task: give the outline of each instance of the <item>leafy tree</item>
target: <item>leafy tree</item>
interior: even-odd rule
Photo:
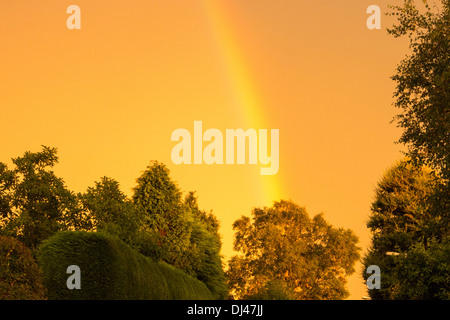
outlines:
[[[86,216],[90,217],[93,229],[106,232],[117,236],[125,242],[134,247],[138,245],[137,243],[138,232],[141,218],[138,211],[132,202],[120,189],[119,183],[114,179],[106,177],[102,177],[100,182],[95,182],[95,187],[89,187],[86,193],[79,195],[84,210],[88,211]]]
[[[139,250],[145,255],[167,262],[204,282],[217,299],[224,299],[228,292],[220,254],[221,242],[219,231],[219,222],[213,214],[199,209],[196,197],[192,191],[183,199],[182,192],[170,177],[170,173],[165,165],[155,161],[151,163],[137,180],[137,185],[134,189],[133,201],[142,216],[141,225],[138,235]]]
[[[448,295],[448,286],[443,279],[447,277],[439,261],[448,253],[449,238],[450,188],[449,184],[450,172],[450,109],[450,0],[441,0],[433,8],[424,0],[424,10],[420,10],[413,0],[404,0],[403,5],[390,7],[394,10],[390,14],[398,17],[398,24],[387,30],[395,37],[409,36],[411,53],[398,66],[395,75],[391,78],[397,82],[394,105],[402,112],[395,117],[397,123],[404,131],[399,141],[407,146],[411,164],[415,168],[399,167],[393,168],[380,184],[378,190],[384,190],[384,196],[377,191],[376,202],[373,206],[373,214],[368,224],[374,234],[372,247],[365,258],[365,264],[378,264],[383,272],[382,289],[368,292],[373,299],[420,298],[441,298]],[[422,287],[418,284],[421,279],[426,279],[429,272],[439,276],[429,280],[430,285]],[[401,252],[400,256],[386,257],[385,251],[394,247]],[[422,270],[423,264],[416,257],[427,259],[427,267]],[[381,184],[395,185],[392,190]],[[433,288],[437,286],[441,290],[438,295]],[[424,164],[431,169],[431,173],[423,168]],[[408,269],[408,276],[401,273]]]
[[[404,300],[407,299],[422,300],[429,299],[450,300],[450,245],[449,240],[439,241],[432,239],[426,244],[419,242],[415,243],[407,253],[398,257],[395,272],[398,282],[395,298]]]
[[[0,300],[26,300],[45,299],[45,289],[43,285],[42,275],[35,260],[32,255],[30,249],[14,238],[0,235]]]
[[[191,218],[189,223],[191,230],[190,245],[188,250],[190,259],[191,273],[198,279],[205,283],[212,293],[219,299],[225,299],[228,293],[225,274],[223,268],[220,252],[222,243],[219,231],[219,222],[213,214],[199,209],[197,199],[194,192],[189,192],[185,198],[184,203],[190,214]]]
[[[437,216],[431,211],[432,207],[429,200],[434,194],[435,186],[440,183],[438,177],[429,169],[425,167],[417,167],[407,160],[403,160],[389,169],[380,181],[375,191],[375,199],[371,208],[372,212],[367,223],[368,228],[372,231],[372,244],[370,249],[363,259],[365,269],[370,265],[378,265],[382,273],[381,290],[369,290],[369,294],[372,299],[399,299],[432,298],[436,296],[431,286],[440,286],[435,278],[430,284],[430,296],[426,297],[424,293],[428,291],[424,287],[420,289],[422,293],[414,292],[418,288],[417,284],[425,279],[427,272],[433,273],[441,279],[440,287],[448,291],[448,274],[436,274],[437,270],[444,271],[440,262],[433,266],[432,262],[442,260],[442,252],[448,254],[448,244],[442,243],[443,248],[437,251],[432,249],[422,256],[434,255],[438,251],[439,259],[429,258],[428,262],[416,263],[419,259],[415,259],[430,247],[436,248],[442,238],[440,233],[436,233],[435,225],[440,223],[441,217]],[[368,275],[364,271],[363,275],[366,280]],[[391,252],[396,254],[387,255]]]
[[[168,169],[164,164],[154,161],[147,168],[137,180],[137,185],[134,189],[132,200],[142,215],[142,232],[141,237],[145,242],[157,245],[146,249],[141,253],[160,259],[181,269],[186,269],[188,265],[188,258],[186,254],[188,251],[190,235],[190,230],[188,227],[188,215],[182,200],[182,193],[176,184],[171,180]]]
[[[394,11],[390,14],[398,17],[398,24],[387,30],[395,37],[409,36],[411,53],[400,63],[393,78],[397,84],[395,95],[395,106],[402,111],[396,118],[398,124],[404,131],[399,141],[408,147],[408,155],[416,165],[426,165],[436,172],[442,179],[430,201],[433,206],[433,212],[443,217],[442,223],[435,226],[444,237],[449,237],[450,189],[450,89],[450,0],[440,0],[434,9],[424,0],[425,8],[424,12],[418,9],[413,0],[405,0],[402,6],[390,6]]]
[[[229,281],[229,287],[234,298],[241,299],[254,299],[258,298],[277,299],[342,299],[348,296],[348,292],[345,288],[346,277],[354,272],[354,265],[359,256],[359,249],[356,245],[358,240],[352,231],[333,227],[325,221],[321,213],[310,219],[305,209],[290,201],[279,201],[269,208],[255,208],[252,213],[252,219],[244,216],[234,222],[233,228],[236,232],[235,236],[234,249],[240,253],[230,259],[227,274]]]
[[[430,213],[430,209],[431,205],[428,201],[433,194],[435,186],[439,183],[439,178],[430,170],[426,167],[416,167],[406,159],[399,162],[389,169],[382,178],[375,190],[375,200],[372,205],[371,209],[372,213],[370,217],[367,225],[374,234],[374,244],[388,251],[393,251],[398,250],[402,251],[408,249],[412,243],[418,240],[424,240],[438,235],[433,233],[434,229],[429,226],[439,222],[440,218]]]
[[[277,279],[267,281],[263,287],[259,287],[257,293],[251,296],[251,299],[256,300],[295,300],[295,293],[292,288],[288,287],[285,282]]]
[[[424,1],[426,9],[424,13],[420,12],[413,0],[405,0],[403,6],[391,6],[395,11],[390,14],[398,16],[398,24],[387,30],[395,37],[409,35],[411,53],[399,65],[393,78],[397,83],[395,94],[395,106],[403,112],[396,117],[399,126],[404,129],[400,142],[409,145],[409,156],[417,163],[424,164],[441,173],[444,179],[448,180],[450,176],[450,131],[450,43],[449,39],[450,29],[450,0],[441,0],[440,8],[434,10]]]
[[[51,169],[58,161],[56,148],[43,147],[42,151],[34,153],[28,151],[21,157],[11,159],[15,166],[14,170],[9,170],[5,164],[0,164],[0,213],[2,226],[0,232],[5,235],[9,235],[15,237],[31,249],[34,250],[40,242],[59,230],[77,229],[86,227],[82,210],[79,208],[76,195],[66,187],[63,180],[57,177]]]

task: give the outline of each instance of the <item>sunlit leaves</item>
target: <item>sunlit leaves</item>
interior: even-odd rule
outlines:
[[[345,277],[354,272],[353,266],[359,255],[356,244],[358,240],[352,231],[333,227],[324,219],[322,213],[310,219],[305,209],[289,201],[274,202],[273,208],[255,208],[252,213],[252,218],[243,217],[234,222],[233,227],[236,232],[234,247],[240,253],[230,259],[228,274],[231,292],[235,298],[272,299],[339,299],[345,298],[348,294],[345,288]]]

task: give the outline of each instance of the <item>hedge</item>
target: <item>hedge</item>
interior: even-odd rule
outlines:
[[[212,295],[204,283],[191,277],[180,270],[163,262],[156,262],[132,249],[120,240],[112,236],[100,233],[77,231],[66,231],[57,233],[42,244],[40,248],[38,262],[44,274],[44,285],[46,286],[48,299],[70,299],[97,300],[101,299],[114,300],[140,299],[155,300],[192,300],[213,299]],[[81,289],[68,289],[66,281],[72,275],[66,271],[71,264],[80,267],[81,279]]]

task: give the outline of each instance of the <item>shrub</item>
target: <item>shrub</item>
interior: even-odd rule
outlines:
[[[203,283],[189,276],[182,271],[165,263],[153,261],[132,249],[119,239],[107,234],[77,231],[75,232],[59,232],[44,242],[40,248],[39,263],[44,273],[44,283],[48,290],[48,299],[118,299],[122,300],[129,299],[180,299],[212,299],[212,294]],[[69,265],[77,265],[81,271],[81,289],[68,289],[66,283],[69,276],[66,272]]]
[[[30,250],[23,244],[14,238],[0,235],[0,299],[5,300],[34,300],[45,299],[45,289],[42,283],[42,275],[35,260],[32,255]]]

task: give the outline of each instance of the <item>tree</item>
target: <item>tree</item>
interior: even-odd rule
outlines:
[[[223,299],[228,293],[220,254],[221,244],[218,221],[214,215],[199,209],[196,196],[192,191],[183,199],[181,191],[170,177],[170,172],[165,165],[156,161],[151,163],[137,180],[137,185],[134,189],[133,202],[142,215],[141,226],[138,235],[138,245],[141,252],[145,255],[162,260],[178,268],[204,282],[216,298]]]
[[[424,166],[418,168],[406,159],[399,162],[387,170],[375,190],[375,200],[372,205],[371,209],[372,213],[367,224],[368,228],[374,233],[374,243],[379,247],[383,247],[386,251],[405,250],[409,248],[413,242],[419,240],[424,241],[429,238],[439,236],[432,226],[439,223],[441,218],[430,213],[431,205],[429,201],[433,194],[436,185],[439,184],[439,178],[428,168]]]
[[[228,291],[225,274],[223,269],[222,260],[220,253],[222,243],[219,231],[220,224],[216,217],[211,213],[199,209],[197,198],[194,192],[189,192],[184,199],[184,203],[190,213],[191,218],[190,221],[191,230],[190,245],[188,250],[189,254],[192,273],[195,277],[205,283],[206,285],[217,299],[224,299],[228,296]]]
[[[408,154],[415,163],[424,164],[440,173],[447,183],[450,176],[450,89],[450,0],[441,0],[441,8],[434,11],[424,0],[426,12],[422,13],[415,5],[414,0],[405,0],[403,6],[391,6],[395,11],[390,14],[398,16],[399,23],[387,31],[395,37],[409,35],[411,53],[399,65],[393,78],[397,83],[395,94],[395,106],[403,112],[396,117],[398,125],[405,130],[399,141],[408,146]]]
[[[375,189],[375,199],[371,207],[371,213],[367,225],[372,233],[372,246],[363,259],[364,269],[371,265],[378,265],[382,272],[381,290],[370,290],[369,294],[372,299],[401,299],[430,298],[437,297],[432,286],[439,286],[448,293],[448,282],[445,274],[436,274],[438,270],[443,271],[442,264],[442,256],[449,253],[448,243],[442,242],[442,235],[436,232],[435,225],[440,224],[442,218],[434,214],[429,199],[433,196],[435,187],[439,182],[439,178],[428,168],[424,166],[418,167],[406,159],[396,164],[387,170]],[[435,279],[429,282],[430,295],[426,296],[427,289],[421,288],[421,293],[417,293],[419,282],[427,286],[424,280],[427,273],[426,268],[441,279],[441,284]],[[430,252],[421,256],[432,257],[436,252],[440,258],[436,260],[432,258],[428,259],[428,265],[425,269],[425,260],[419,263],[417,257],[429,248]],[[438,247],[440,242],[444,247],[438,250],[432,249]],[[368,275],[363,271],[363,275],[366,280]],[[430,265],[433,261],[438,263],[434,266]],[[388,255],[390,251],[396,254]]]
[[[57,177],[51,169],[58,162],[57,149],[44,146],[41,152],[26,152],[23,156],[11,160],[16,167],[10,171],[5,164],[0,164],[0,213],[2,226],[0,232],[5,235],[13,236],[22,242],[33,251],[40,242],[59,230],[77,229],[85,227],[85,221],[82,210],[78,207],[77,196],[66,187],[63,180]]]
[[[399,141],[407,146],[408,150],[407,154],[416,165],[426,165],[436,172],[442,179],[430,201],[433,205],[433,211],[443,217],[441,225],[437,226],[444,237],[449,237],[450,189],[450,89],[450,0],[441,0],[438,6],[433,10],[425,0],[425,12],[421,12],[412,0],[405,0],[403,6],[391,6],[395,11],[390,14],[398,16],[398,24],[387,31],[395,37],[409,36],[411,53],[400,63],[395,74],[392,78],[397,82],[394,105],[402,112],[396,116],[397,123],[404,131]]]
[[[359,241],[352,231],[333,227],[325,221],[321,213],[310,219],[305,209],[290,201],[283,200],[268,208],[255,208],[252,213],[252,219],[244,216],[234,222],[233,228],[236,232],[234,244],[234,248],[239,254],[234,256],[230,259],[227,274],[232,295],[237,299],[253,299],[257,298],[274,299],[280,298],[299,299],[342,299],[349,295],[345,288],[346,277],[354,272],[354,265],[359,256],[359,249],[355,244]]]
[[[35,260],[32,255],[31,250],[14,238],[0,235],[0,300],[38,300],[45,299],[45,290],[42,275]]]
[[[133,203],[120,189],[119,183],[114,179],[106,177],[102,177],[100,182],[95,182],[95,187],[88,187],[86,194],[80,194],[79,197],[87,216],[90,217],[93,229],[109,233],[117,236],[132,247],[138,246],[137,242],[138,232],[141,221],[141,216]]]
[[[147,168],[137,180],[137,186],[133,189],[134,193],[132,197],[133,202],[140,211],[142,215],[142,228],[144,240],[150,244],[156,244],[156,247],[153,246],[148,248],[149,252],[143,252],[143,254],[153,256],[177,267],[184,270],[188,265],[186,254],[189,245],[190,231],[188,227],[188,216],[182,201],[182,193],[176,184],[171,180],[168,169],[164,164],[154,161]]]
[[[407,253],[398,257],[396,264],[395,274],[398,282],[395,298],[406,300],[406,299],[419,300],[431,299],[436,300],[450,300],[450,244],[448,239],[441,241],[437,241],[433,239],[426,244],[419,242],[415,243]]]
[[[450,0],[442,0],[433,8],[424,0],[424,11],[419,9],[413,0],[404,0],[403,6],[389,6],[394,10],[390,14],[398,17],[398,24],[387,30],[395,37],[409,36],[411,53],[398,65],[395,75],[391,78],[397,82],[394,105],[402,112],[395,117],[397,123],[404,131],[398,142],[405,144],[410,161],[416,169],[399,170],[410,177],[410,181],[405,181],[396,188],[401,195],[397,196],[389,190],[385,190],[388,199],[403,197],[404,204],[395,200],[390,206],[380,207],[379,214],[374,214],[369,225],[374,233],[373,246],[366,257],[366,264],[376,262],[383,269],[384,289],[369,292],[373,298],[387,299],[402,298],[432,298],[448,296],[448,286],[442,279],[447,277],[440,261],[448,252],[449,241],[450,181],[450,43]],[[400,258],[390,259],[383,254],[384,248],[394,245],[405,252]],[[426,279],[429,271],[433,273],[440,272],[441,278],[428,278],[430,285],[422,287],[418,285],[420,279]],[[423,166],[428,166],[435,177],[428,176],[432,181],[420,181],[419,176],[423,176]],[[413,257],[428,258],[429,267],[421,271],[417,260]],[[389,235],[391,229],[397,225],[405,227]],[[438,295],[433,288],[437,285],[441,291]],[[402,274],[407,265],[409,276]],[[386,224],[380,224],[380,217],[384,217]],[[396,207],[397,214],[392,214],[392,207]]]

